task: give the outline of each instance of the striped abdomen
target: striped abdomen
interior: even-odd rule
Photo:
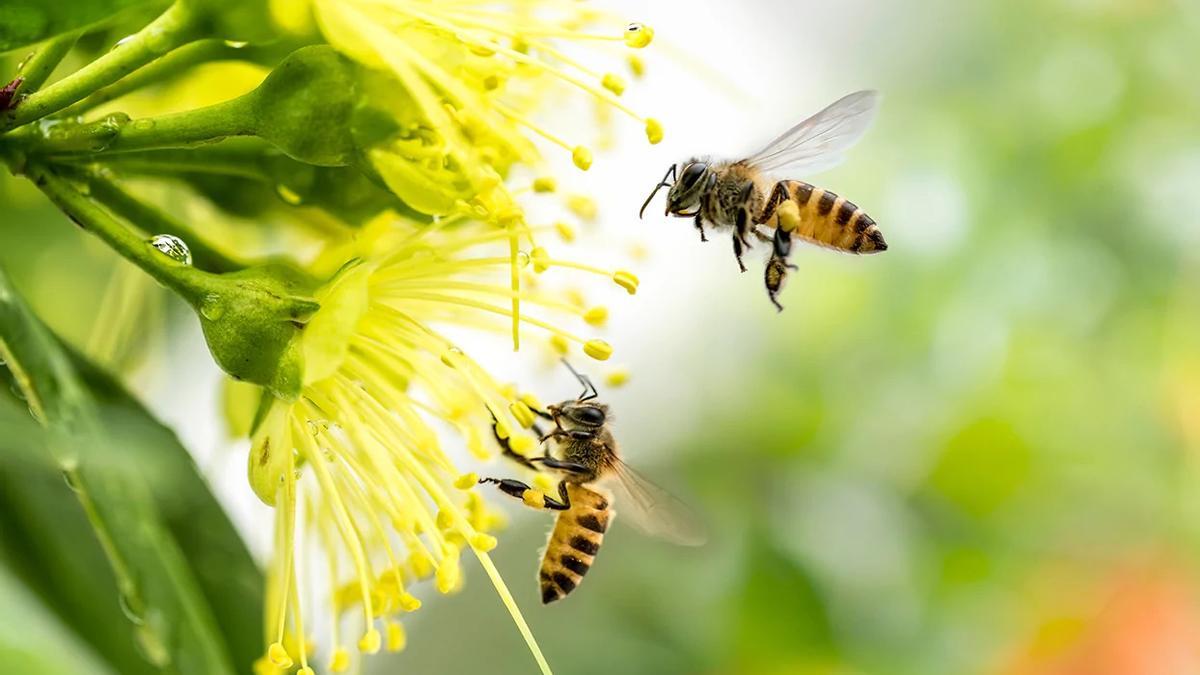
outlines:
[[[887,245],[874,220],[853,203],[833,193],[801,181],[787,180],[777,184],[764,210],[763,223],[773,227],[779,226],[779,208],[786,199],[792,201],[798,209],[798,221],[792,234],[815,243],[855,253],[871,253],[887,250]]]
[[[567,484],[571,506],[568,510],[560,512],[544,553],[539,575],[543,603],[547,604],[566,596],[577,587],[590,567],[603,539],[603,535],[613,515],[607,498],[585,486],[576,484]]]

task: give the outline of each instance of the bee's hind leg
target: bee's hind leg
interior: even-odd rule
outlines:
[[[776,228],[773,243],[773,251],[765,270],[764,280],[770,301],[774,304],[778,311],[782,312],[783,306],[778,302],[777,297],[782,288],[787,276],[788,271],[798,269],[795,265],[788,263],[788,257],[791,251],[791,235],[780,228]]]
[[[558,499],[542,493],[521,481],[513,479],[501,479],[484,477],[479,479],[479,484],[495,483],[501,492],[521,500],[532,508],[552,510],[568,510],[571,504],[565,480],[558,483]]]

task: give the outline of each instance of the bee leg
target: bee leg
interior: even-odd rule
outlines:
[[[496,427],[498,423],[495,419],[492,426],[493,434],[497,443],[501,448],[503,456],[527,468],[536,470],[530,459],[516,452],[512,449],[508,439],[501,437]]]
[[[750,230],[753,235],[760,241],[765,243],[769,243],[773,241],[772,236],[764,232],[756,226]]]
[[[780,228],[776,228],[774,233],[773,242],[773,246],[774,256],[786,260],[790,255],[792,242],[790,233]]]
[[[742,260],[743,252],[743,245],[740,236],[735,232],[732,239],[733,243],[733,247],[736,259],[740,269],[743,273],[747,271],[747,269]]]
[[[696,229],[699,230],[701,242],[707,242],[707,240],[704,229],[703,224],[703,219],[701,213],[698,212],[695,217],[694,224]]]
[[[536,462],[541,464],[546,467],[574,474],[588,474],[590,469],[578,463],[560,460],[546,456],[545,457],[531,458],[530,462]]]
[[[541,508],[552,510],[566,510],[570,508],[570,500],[565,481],[560,481],[558,486],[559,500],[541,493],[525,483],[514,479],[501,479],[484,477],[479,479],[478,484],[494,483],[504,493],[521,500],[533,508],[537,508],[537,499],[533,497],[527,498],[526,494],[531,492],[541,497]]]
[[[771,220],[775,213],[779,205],[790,198],[790,194],[788,184],[792,181],[781,181],[776,183],[759,217],[755,222],[764,224]]]

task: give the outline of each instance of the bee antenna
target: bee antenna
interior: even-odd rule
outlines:
[[[668,175],[674,180],[676,169],[676,165],[672,164],[663,177],[643,204],[639,212],[639,219],[643,218],[644,212],[659,190],[664,187],[669,187],[673,184],[668,182]]]
[[[598,393],[594,385],[588,376],[582,374],[575,370],[565,358],[561,360],[567,368],[576,378],[584,388],[583,392],[579,396],[577,400],[581,402],[590,400],[598,397]]]

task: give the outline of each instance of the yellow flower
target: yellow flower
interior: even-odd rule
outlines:
[[[514,295],[506,283],[508,230],[463,218],[446,218],[432,225],[414,224],[387,213],[365,226],[357,237],[355,254],[316,295],[322,307],[306,325],[302,345],[305,367],[304,387],[295,403],[269,398],[261,407],[249,457],[250,482],[259,498],[276,507],[276,557],[269,570],[268,651],[259,667],[307,667],[312,656],[301,638],[315,629],[304,617],[328,615],[333,648],[328,664],[334,672],[346,667],[352,647],[363,653],[402,648],[406,638],[397,617],[421,606],[414,588],[426,578],[443,594],[457,590],[462,583],[460,555],[474,554],[491,578],[544,670],[545,662],[487,554],[497,543],[491,533],[500,521],[475,491],[477,476],[455,465],[445,450],[443,429],[449,429],[477,455],[488,456],[500,450],[482,441],[491,436],[493,419],[504,435],[531,424],[538,400],[499,383],[445,332],[445,328],[499,328],[507,324],[512,309],[502,302]],[[585,328],[607,311],[570,302],[567,295],[541,289],[519,293],[526,302],[546,312],[546,316],[521,315],[521,323],[602,359],[612,353],[608,343],[576,334],[560,325],[568,319]],[[324,612],[299,605],[301,576],[297,562],[300,541],[317,542],[327,558],[325,573],[313,577],[329,579]],[[610,280],[622,274],[544,256],[545,274],[567,269]],[[362,630],[356,636],[342,636],[338,617],[349,610],[362,614]]]

